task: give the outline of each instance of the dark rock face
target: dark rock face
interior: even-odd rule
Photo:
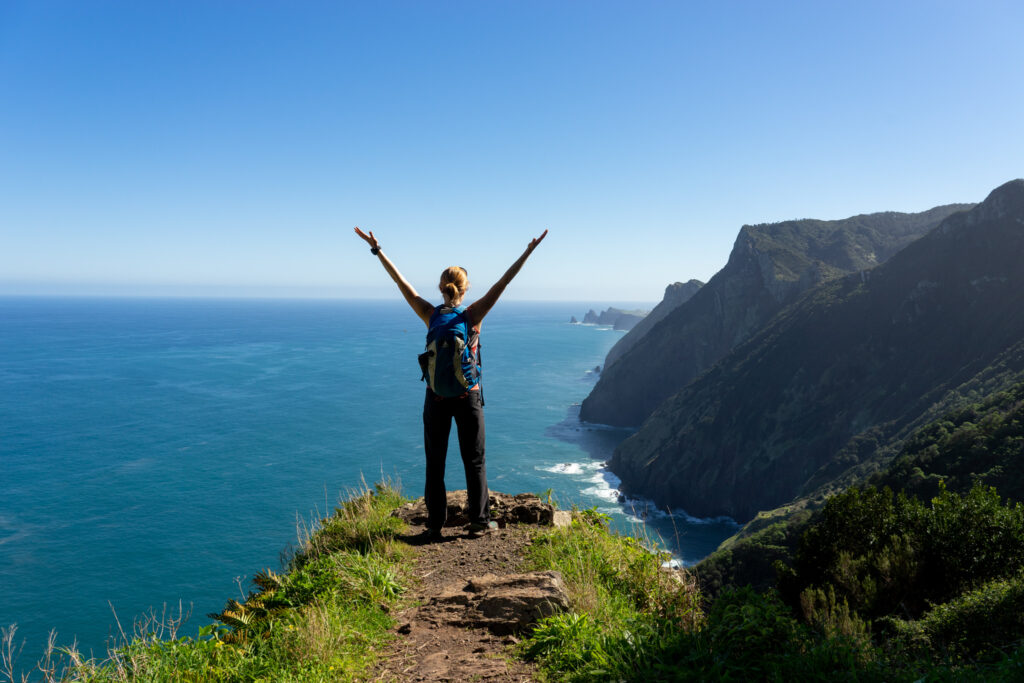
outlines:
[[[740,520],[819,490],[868,465],[920,425],[973,393],[998,391],[1024,375],[1024,180],[1000,186],[977,208],[949,216],[938,227],[878,267],[819,285],[773,318],[769,324],[660,407],[638,432],[621,444],[610,463],[626,489],[697,515],[729,515]]]
[[[949,205],[918,214],[885,213],[862,215],[839,221],[800,220],[768,225],[743,226],[726,266],[684,303],[676,307],[612,363],[607,363],[601,378],[580,408],[582,421],[620,426],[638,426],[662,403],[763,327],[777,313],[815,285],[878,265],[954,213],[971,205]]]
[[[592,309],[584,316],[583,324],[606,325],[611,326],[617,330],[630,330],[647,315],[647,311],[635,310],[626,310],[610,307],[599,314]]]
[[[690,300],[703,285],[700,281],[692,279],[685,283],[678,282],[671,284],[667,287],[662,301],[645,317],[641,320],[625,335],[617,341],[606,356],[605,365],[609,365],[635,346],[653,327],[670,313],[684,303]]]

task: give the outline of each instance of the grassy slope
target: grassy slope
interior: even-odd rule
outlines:
[[[154,617],[138,622],[132,634],[103,660],[87,660],[74,650],[56,651],[35,671],[32,680],[59,681],[319,681],[360,680],[372,666],[394,623],[388,614],[399,601],[407,580],[403,567],[411,553],[408,547],[393,540],[405,525],[389,513],[406,500],[389,485],[379,485],[373,490],[364,490],[342,503],[331,518],[323,520],[301,543],[283,575],[262,571],[254,580],[258,587],[243,604],[230,599],[214,623],[201,627],[195,635],[181,635],[182,622]],[[18,681],[11,667],[6,677]]]
[[[574,611],[545,619],[521,648],[524,655],[538,660],[547,679],[561,681],[686,681],[733,680],[814,681],[831,680],[886,681],[1014,681],[1024,675],[1024,648],[1014,634],[1024,633],[1020,610],[1024,602],[1024,576],[1016,574],[981,585],[909,622],[898,618],[885,620],[892,640],[871,638],[870,628],[843,604],[822,598],[808,616],[786,604],[774,590],[759,592],[749,587],[723,591],[704,611],[703,598],[687,573],[676,579],[659,570],[660,559],[632,540],[609,533],[599,514],[592,511],[576,515],[572,529],[541,534],[529,554],[534,568],[562,570],[574,602]],[[1020,512],[1001,507],[996,498],[979,507],[974,497],[963,497],[964,508],[946,507],[956,518],[962,517],[958,509],[1016,517]]]
[[[917,622],[891,621],[906,649],[884,652],[861,633],[843,634],[821,622],[807,624],[771,590],[763,594],[749,588],[724,592],[708,606],[689,572],[662,570],[663,556],[647,551],[639,541],[608,532],[607,518],[593,510],[575,512],[571,528],[538,530],[525,562],[530,568],[561,570],[573,601],[574,610],[545,619],[512,655],[537,660],[544,680],[587,681],[654,680],[1015,680],[1024,667],[1024,647],[981,664],[972,660],[936,661],[928,650],[966,632],[962,624],[987,623],[991,614],[1012,622],[1019,613],[1023,582],[1014,578],[984,585]],[[152,622],[103,661],[83,661],[73,653],[68,670],[44,672],[42,679],[76,681],[321,681],[366,680],[394,625],[389,615],[400,603],[411,550],[395,540],[403,525],[389,513],[403,501],[399,493],[385,485],[350,498],[303,543],[284,574],[261,573],[256,581],[259,588],[242,604],[229,601],[218,622],[201,628],[195,637],[154,631]],[[958,641],[950,644],[974,653],[977,645]]]

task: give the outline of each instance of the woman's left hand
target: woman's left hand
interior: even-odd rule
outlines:
[[[544,239],[548,233],[548,231],[546,228],[543,233],[538,237],[533,239],[529,244],[527,250],[528,252],[532,252],[540,243]]]

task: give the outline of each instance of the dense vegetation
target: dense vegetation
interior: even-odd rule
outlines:
[[[976,482],[994,487],[1009,500],[1024,500],[1024,388],[1023,381],[982,400],[942,415],[913,433],[885,469],[860,482],[880,488],[885,487],[927,500],[939,494],[940,486],[957,493],[967,493]],[[726,587],[750,584],[762,589],[774,585],[776,561],[790,565],[800,537],[812,513],[806,508],[784,508],[754,520],[738,535],[701,563],[698,568],[703,591],[713,596]]]
[[[705,600],[689,581],[658,570],[659,558],[641,550],[636,541],[609,534],[596,513],[579,515],[570,534],[555,531],[538,538],[531,552],[535,567],[561,569],[574,596],[574,611],[547,618],[523,647],[526,655],[538,660],[553,680],[580,681],[660,680],[669,681],[734,680],[812,681],[829,680],[1020,680],[1024,673],[1024,506],[1004,503],[993,490],[978,485],[964,495],[944,490],[931,504],[887,490],[854,489],[831,500],[800,536],[794,566],[784,569],[779,589],[725,588],[704,608]]]
[[[523,654],[540,662],[546,675],[553,680],[594,681],[823,680],[842,673],[862,674],[881,669],[855,642],[825,637],[799,621],[774,593],[762,594],[748,588],[723,594],[705,614],[700,595],[687,572],[661,570],[663,557],[645,550],[635,539],[610,534],[602,515],[589,511],[577,516],[569,533],[555,530],[536,539],[530,553],[533,567],[562,571],[573,600],[574,610],[545,619],[523,645]]]
[[[917,432],[908,440],[899,456],[885,472],[873,478],[872,483],[906,491],[924,498],[930,498],[938,493],[940,482],[944,482],[946,487],[960,491],[966,490],[976,481],[995,487],[1002,495],[1015,500],[1024,500],[1024,382],[979,402],[950,413]]]
[[[871,478],[871,486],[854,487],[830,499],[818,513],[803,510],[763,521],[756,529],[728,543],[696,567],[705,599],[721,599],[747,583],[766,592],[776,585],[795,619],[822,635],[852,639],[891,671],[931,671],[935,678],[951,667],[964,677],[1024,679],[1024,508],[1018,503],[1024,495],[1021,483],[1024,448],[1024,389],[1023,383],[942,416],[916,431],[887,469]],[[992,483],[1009,492],[1004,500]]]
[[[814,522],[801,537],[792,568],[782,570],[778,584],[788,602],[809,623],[821,626],[826,632],[865,636],[873,631],[907,647],[906,634],[941,633],[943,624],[958,621],[998,593],[1000,599],[988,602],[988,616],[974,625],[973,632],[960,633],[957,651],[970,656],[989,656],[1024,639],[1024,618],[1020,594],[1024,584],[1024,505],[1003,503],[994,489],[978,485],[963,495],[943,489],[930,503],[888,489],[854,488],[831,499]],[[944,635],[923,649],[938,658],[954,645]],[[915,647],[929,644],[917,637]]]

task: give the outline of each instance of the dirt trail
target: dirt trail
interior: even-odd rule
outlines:
[[[428,608],[412,607],[398,614],[397,638],[389,647],[376,673],[375,681],[501,681],[520,682],[535,681],[533,666],[509,659],[505,651],[519,641],[516,636],[494,634],[486,628],[456,627],[432,617]],[[523,561],[523,550],[529,544],[531,532],[537,528],[526,525],[512,525],[492,531],[481,537],[473,537],[460,528],[444,528],[442,540],[428,542],[418,537],[425,527],[413,523],[409,534],[400,538],[415,548],[416,558],[413,573],[417,579],[411,597],[416,605],[425,605],[451,585],[489,574],[506,575],[518,572]]]

